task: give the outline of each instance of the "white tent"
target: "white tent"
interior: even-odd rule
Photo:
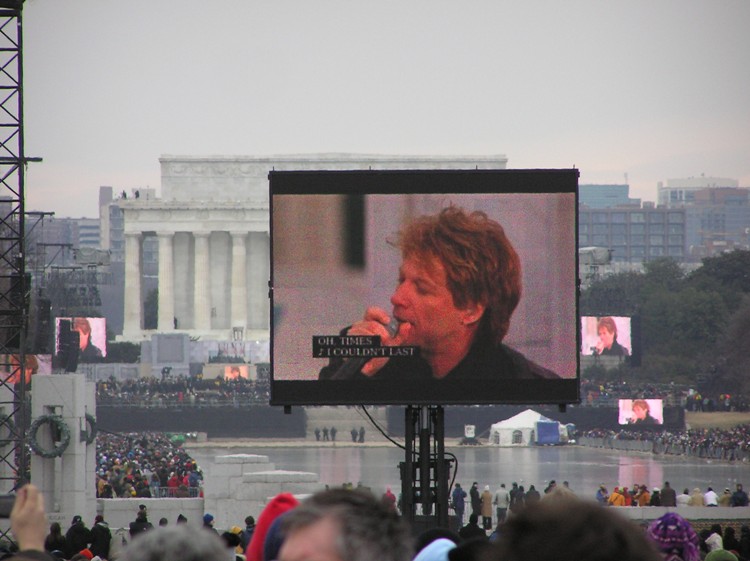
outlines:
[[[559,422],[550,419],[531,409],[528,409],[510,418],[492,425],[490,429],[489,444],[503,446],[527,446],[540,443],[549,444],[556,444],[563,440],[562,434],[565,429]],[[540,432],[545,433],[541,439]]]

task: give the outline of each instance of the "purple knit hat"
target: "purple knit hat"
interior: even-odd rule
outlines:
[[[676,553],[685,561],[700,561],[699,539],[691,525],[681,516],[673,512],[669,512],[651,522],[646,533],[654,542],[662,553]]]

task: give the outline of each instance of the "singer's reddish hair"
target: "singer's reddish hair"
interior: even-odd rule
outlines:
[[[511,317],[521,297],[522,288],[520,259],[500,224],[481,211],[467,212],[457,206],[449,206],[436,215],[419,217],[404,227],[393,244],[401,250],[403,258],[415,258],[419,260],[437,258],[446,270],[447,284],[456,307],[462,308],[475,304],[484,305],[485,311],[482,320],[482,327],[488,330],[495,341],[502,342],[509,328]]]

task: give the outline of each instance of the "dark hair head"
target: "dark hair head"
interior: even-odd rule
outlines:
[[[574,499],[566,501],[542,501],[528,506],[507,521],[490,555],[483,557],[485,561],[662,561],[660,554],[639,528],[623,516],[596,503]]]
[[[445,269],[447,285],[456,307],[463,308],[480,303],[486,309],[482,318],[482,327],[488,329],[495,341],[501,342],[509,329],[510,319],[520,299],[522,288],[520,259],[500,224],[479,210],[469,213],[456,206],[449,206],[436,215],[422,216],[410,223],[400,232],[394,245],[401,249],[402,256],[416,259],[426,265],[433,259],[437,259]]]

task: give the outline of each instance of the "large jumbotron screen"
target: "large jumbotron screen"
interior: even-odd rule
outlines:
[[[562,170],[270,172],[272,270],[271,403],[277,405],[572,403],[579,400],[578,355],[580,333],[577,312],[577,169]]]

